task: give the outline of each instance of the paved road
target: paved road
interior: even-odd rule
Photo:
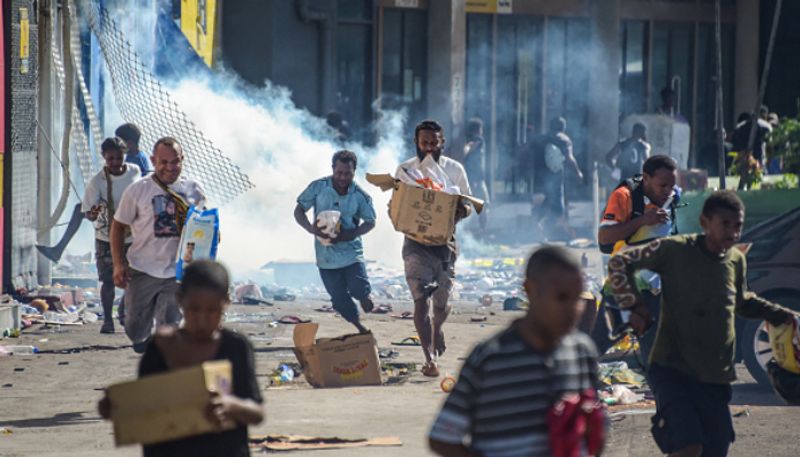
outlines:
[[[99,324],[58,330],[40,330],[25,332],[17,344],[34,344],[47,351],[102,345],[106,347],[64,354],[54,353],[0,359],[0,427],[11,429],[11,434],[0,434],[0,456],[140,456],[138,447],[114,448],[111,424],[98,419],[94,408],[104,386],[134,377],[139,358],[127,346],[125,335],[99,335]],[[349,331],[347,324],[334,316],[310,311],[320,303],[291,303],[276,308],[233,306],[230,326],[249,336],[256,348],[258,378],[266,400],[267,422],[251,429],[250,434],[293,434],[355,438],[399,436],[404,443],[402,447],[381,449],[378,454],[386,456],[428,456],[424,435],[444,397],[436,382],[415,374],[402,385],[362,388],[332,389],[312,389],[304,382],[278,388],[268,388],[268,375],[280,362],[293,361],[291,327],[269,328],[267,323],[277,316],[290,313],[309,316],[321,323],[321,336],[333,336]],[[771,392],[764,392],[753,385],[744,370],[743,382],[735,387],[734,413],[748,406],[751,415],[735,419],[738,439],[731,453],[735,456],[797,456],[795,424],[800,423],[800,409],[781,406]],[[498,311],[484,324],[469,323],[472,305],[460,305],[446,328],[449,348],[443,371],[456,374],[463,358],[475,343],[499,330],[518,314]],[[658,455],[649,435],[649,415],[634,415],[614,422],[607,457]],[[412,322],[371,315],[366,319],[383,347],[414,333]],[[375,456],[374,448],[336,451],[296,452],[291,455],[340,456]],[[420,362],[419,348],[396,347],[400,354],[398,361]],[[398,311],[409,309],[396,305]]]

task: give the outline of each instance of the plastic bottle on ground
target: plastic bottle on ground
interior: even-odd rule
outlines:
[[[8,346],[0,346],[0,355],[29,355],[33,354],[38,353],[38,349],[34,346],[24,345],[10,345]]]

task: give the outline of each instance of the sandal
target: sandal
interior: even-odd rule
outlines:
[[[392,342],[391,344],[398,346],[421,346],[421,343],[419,337],[415,336],[409,336],[398,342]]]
[[[279,323],[286,324],[296,324],[307,323],[312,322],[308,319],[304,319],[297,316],[289,315],[281,317],[278,321]]]
[[[438,378],[440,374],[438,368],[434,362],[431,361],[424,364],[421,371],[424,376],[434,378]]]
[[[413,319],[413,312],[409,311],[405,311],[399,315],[395,314],[390,317],[392,317],[398,319],[409,320]]]
[[[392,311],[392,306],[390,305],[380,305],[376,307],[372,310],[373,315],[374,314],[387,314]]]

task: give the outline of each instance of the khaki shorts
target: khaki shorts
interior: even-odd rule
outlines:
[[[444,309],[447,307],[449,296],[453,286],[453,280],[455,276],[454,266],[456,257],[446,246],[425,246],[406,239],[403,248],[403,256],[406,280],[415,302],[420,300],[432,298],[434,308]]]

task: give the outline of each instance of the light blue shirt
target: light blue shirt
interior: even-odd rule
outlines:
[[[345,195],[339,195],[333,187],[332,176],[313,181],[300,195],[297,200],[298,204],[305,210],[314,209],[314,221],[318,213],[324,211],[333,210],[341,212],[341,230],[355,229],[360,223],[375,222],[376,216],[371,197],[355,183],[351,184]],[[317,264],[320,269],[337,269],[346,267],[359,262],[364,262],[362,238],[358,237],[351,241],[336,243],[330,246],[323,245],[319,240],[315,238],[315,247]]]
[[[152,170],[152,168],[150,160],[144,152],[140,150],[133,154],[127,153],[125,159],[125,163],[131,163],[136,165],[140,168],[142,177],[148,175]]]

